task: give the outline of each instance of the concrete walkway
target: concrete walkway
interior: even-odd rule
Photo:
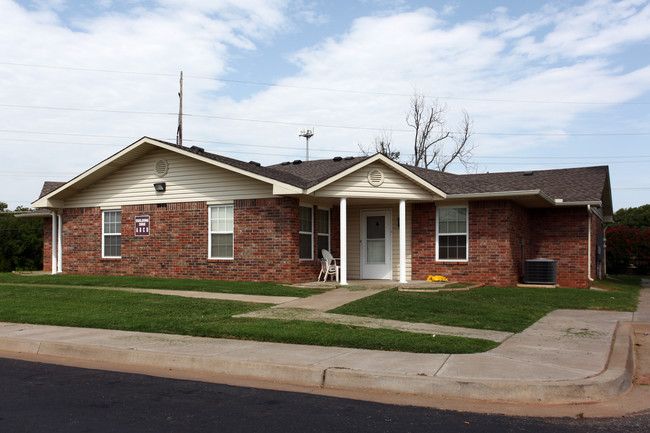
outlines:
[[[327,390],[346,390],[417,395],[422,398],[451,397],[518,402],[568,403],[601,401],[614,398],[630,388],[632,370],[629,323],[617,326],[617,321],[631,321],[632,313],[566,310],[553,312],[524,332],[508,339],[499,347],[485,354],[462,355],[420,354],[221,339],[107,330],[4,323],[0,323],[0,348],[3,352],[30,354],[38,357],[81,360],[197,373],[206,378],[221,375]]]
[[[513,335],[513,333],[465,328],[422,323],[403,322],[401,321],[328,313],[318,310],[310,310],[303,308],[288,308],[284,306],[292,303],[288,303],[278,306],[233,316],[239,318],[259,318],[285,320],[300,320],[340,324],[377,329],[390,329],[408,332],[437,335],[445,335],[489,340],[497,342],[502,342]]]
[[[506,339],[500,346],[486,353],[467,355],[421,354],[206,338],[133,332],[6,323],[0,323],[0,350],[5,354],[21,354],[37,360],[64,360],[68,362],[99,362],[117,369],[134,368],[164,371],[168,374],[188,372],[207,381],[223,376],[272,384],[281,384],[332,393],[343,391],[415,396],[421,399],[454,398],[523,403],[542,403],[553,404],[594,402],[614,399],[630,389],[634,370],[633,321],[644,320],[650,312],[649,289],[644,289],[638,313],[564,310],[554,311],[523,332]],[[285,302],[286,311],[308,311],[321,315],[322,310],[294,306],[302,299]],[[340,292],[330,298],[322,296],[322,308],[333,302],[334,297],[354,296]]]
[[[110,290],[137,293],[143,293],[193,298],[227,300],[255,303],[272,304],[279,304],[298,300],[302,299],[296,297],[240,294],[211,292],[174,290],[154,289],[131,288],[92,286],[60,285],[50,284],[32,284],[10,283],[0,283],[0,286],[27,287],[34,287],[32,286],[57,288],[76,289]]]

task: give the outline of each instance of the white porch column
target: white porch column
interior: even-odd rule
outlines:
[[[52,211],[52,234],[51,249],[51,253],[52,267],[51,272],[53,275],[57,273],[58,263],[57,264],[58,254],[57,250],[58,246],[57,233],[58,235],[57,222],[58,220],[56,212]]]
[[[343,197],[340,200],[340,285],[347,285],[347,216],[347,199]]]
[[[404,199],[401,199],[399,203],[399,259],[400,279],[400,283],[406,283],[406,229],[406,204]]]
[[[63,223],[62,219],[62,215],[59,214],[57,220],[58,218],[57,225],[57,273],[62,273],[62,227]]]

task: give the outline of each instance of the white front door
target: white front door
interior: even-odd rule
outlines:
[[[392,270],[391,249],[392,245],[391,236],[391,210],[382,210],[378,211],[361,211],[361,279],[392,279]]]

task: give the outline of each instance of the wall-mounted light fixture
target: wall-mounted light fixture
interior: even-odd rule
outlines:
[[[162,182],[164,183],[157,183],[153,184],[154,188],[156,192],[165,192],[166,190],[166,183]]]

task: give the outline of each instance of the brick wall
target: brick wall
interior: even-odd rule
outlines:
[[[315,280],[320,269],[317,248],[317,212],[314,212],[314,260],[307,261],[299,260],[299,202],[291,197],[234,201],[234,260],[208,259],[208,205],[204,202],[127,206],[122,207],[122,259],[101,259],[101,210],[97,208],[65,209],[63,213],[63,272],[78,274],[133,275],[166,277],[258,281],[294,282]],[[558,260],[558,283],[563,286],[588,287],[587,270],[587,214],[584,208],[526,209],[510,200],[473,202],[469,203],[469,262],[436,262],[436,206],[432,203],[414,203],[412,215],[412,280],[424,280],[429,275],[444,275],[453,279],[497,285],[516,285],[523,277],[522,259],[541,257]],[[331,250],[336,257],[340,250],[338,207],[331,209]],[[51,272],[51,219],[46,219],[44,227],[44,248],[43,269]],[[140,215],[150,215],[151,236],[139,237],[134,236],[134,219]],[[594,216],[592,222],[592,278],[596,277],[596,253],[597,235],[603,224]]]
[[[472,282],[479,282],[496,285],[511,285],[519,283],[521,264],[521,238],[527,229],[527,216],[524,208],[510,201],[482,201],[470,203],[468,209],[469,250],[467,262],[435,262],[436,234],[436,209],[434,204],[413,204],[412,228],[413,248],[412,253],[413,269],[412,276],[414,280],[426,279],[428,275],[443,275],[451,279]]]
[[[589,286],[587,275],[587,214],[585,208],[526,209],[513,202],[496,200],[469,202],[469,249],[467,262],[435,262],[436,239],[435,226],[435,205],[431,203],[413,204],[413,280],[424,280],[429,275],[442,275],[455,280],[505,286],[515,285],[523,280],[523,260],[540,257],[556,260],[558,264],[558,285],[585,288]],[[596,218],[592,224],[592,278],[595,278],[595,234],[601,225]]]
[[[556,260],[558,269],[557,276],[557,282],[562,286],[588,288],[587,269],[588,243],[588,221],[586,207],[580,208],[539,209],[531,211],[530,252],[530,258],[539,257]]]
[[[273,198],[234,201],[234,260],[222,260],[208,259],[208,207],[205,202],[177,203],[154,205],[122,206],[122,257],[117,259],[101,259],[101,210],[97,208],[65,209],[63,219],[63,273],[114,275],[133,275],[166,277],[258,281],[293,282],[315,280],[320,269],[319,260],[303,261],[298,259],[298,200],[290,198]],[[150,235],[135,237],[134,232],[134,219],[140,215],[150,215]]]

